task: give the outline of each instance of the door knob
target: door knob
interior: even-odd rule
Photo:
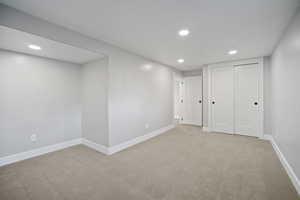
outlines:
[[[215,104],[215,101],[212,101],[212,104]]]
[[[258,102],[254,102],[254,105],[258,105]]]
[[[197,102],[202,103],[202,101],[200,100]]]

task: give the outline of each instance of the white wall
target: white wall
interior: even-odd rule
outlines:
[[[81,96],[82,104],[82,137],[96,143],[106,146],[108,146],[108,136],[109,132],[108,127],[108,58],[103,58],[103,59],[86,64],[82,66],[82,98]]]
[[[172,72],[177,70],[157,63],[150,60],[114,46],[104,42],[90,38],[70,30],[37,18],[0,4],[0,25],[5,26],[41,36],[46,38],[103,54],[109,57],[109,73],[111,77],[109,81],[109,114],[109,130],[111,133],[110,144],[114,145],[144,134],[163,127],[173,121],[173,98],[172,89],[167,91],[172,85]],[[147,71],[141,70],[141,67],[150,64],[154,65],[153,70]],[[145,123],[149,123],[149,128],[145,130]],[[145,117],[141,117],[141,113],[144,113]]]
[[[127,141],[146,134],[158,129],[169,125],[173,123],[173,70],[167,67],[151,62],[145,62],[145,60],[137,56],[129,54],[125,52],[118,52],[119,59],[110,60],[109,65],[107,59],[102,60],[88,64],[83,66],[83,114],[82,118],[83,122],[82,127],[83,137],[96,143],[108,146],[113,146]],[[145,127],[148,123],[148,128]]]
[[[269,57],[264,57],[264,71],[263,69],[264,77],[263,83],[264,85],[263,89],[264,91],[264,134],[271,135],[272,133],[272,109],[271,105],[272,101],[271,94],[271,58]]]
[[[151,62],[134,55],[129,54],[125,52],[118,52],[118,59],[112,59],[109,68],[109,119],[110,141],[110,146],[116,145],[129,140],[169,125],[173,123],[173,71],[169,68],[156,63]],[[148,124],[149,128],[144,127]]]
[[[25,151],[44,146],[58,143],[81,137],[81,115],[80,92],[80,66],[63,62],[6,51],[0,50],[0,157]],[[37,134],[37,142],[31,142],[30,137],[32,134]]]
[[[280,149],[295,172],[299,179],[300,177],[300,161],[299,157],[300,147],[300,108],[299,104],[300,100],[300,91],[299,93],[300,80],[300,12],[298,12],[277,47],[272,56],[271,65],[272,63],[271,74],[272,102],[272,133],[274,138]]]

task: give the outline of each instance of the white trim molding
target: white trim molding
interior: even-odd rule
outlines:
[[[105,146],[91,141],[87,139],[83,138],[82,139],[82,144],[87,146],[88,147],[93,149],[106,155],[108,155],[108,147]]]
[[[184,120],[180,123],[182,124],[196,126],[200,126],[201,128],[202,124],[196,124],[192,121],[186,121]]]
[[[270,135],[265,135],[265,139],[269,140],[271,143],[277,155],[278,156],[281,163],[285,169],[293,184],[299,196],[300,196],[300,181],[290,164],[288,162],[284,155],[281,151],[274,138]]]
[[[210,131],[209,127],[207,127],[203,126],[202,129],[204,132],[210,132]]]
[[[0,166],[8,165],[9,164],[20,161],[24,160],[38,156],[48,153],[56,151],[69,147],[76,145],[81,144],[81,138],[77,138],[79,139],[75,139],[68,141],[56,144],[43,147],[35,149],[28,151],[15,154],[3,157],[0,158]]]
[[[167,126],[149,133],[145,135],[141,136],[120,144],[111,147],[107,147],[103,145],[99,144],[96,143],[86,139],[87,138],[80,138],[60,143],[43,147],[24,152],[18,153],[16,154],[3,157],[0,158],[0,166],[8,165],[9,164],[27,159],[45,154],[73,146],[81,144],[85,145],[88,147],[93,149],[106,155],[110,155],[130,147],[134,145],[145,141],[159,135],[164,133],[174,128],[176,126],[173,124],[168,126]]]
[[[145,135],[141,136],[138,137],[120,144],[113,146],[108,148],[108,155],[110,155],[123,150],[137,144],[145,141],[152,138],[164,133],[168,131],[169,130],[173,129],[175,127],[172,123],[172,125],[167,126],[149,133]]]
[[[259,138],[263,140],[267,140],[271,142],[272,142],[272,137],[273,139],[272,135],[268,134],[264,134],[262,135],[264,136]]]

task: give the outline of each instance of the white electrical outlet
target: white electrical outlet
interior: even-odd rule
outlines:
[[[37,135],[36,134],[32,134],[30,137],[30,139],[32,142],[36,142],[37,140]]]
[[[149,124],[145,124],[145,129],[148,129],[149,128]]]

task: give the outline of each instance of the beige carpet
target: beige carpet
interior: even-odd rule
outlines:
[[[269,142],[243,136],[234,136],[225,134],[209,133],[202,132],[200,128],[189,126],[179,126],[169,132],[111,156],[107,156],[81,145],[6,166],[0,168],[0,200],[11,200],[16,199],[25,200],[29,199],[34,200],[67,199],[74,200],[149,200],[153,199],[164,200],[291,200],[298,199],[296,192],[286,173],[280,163]]]

